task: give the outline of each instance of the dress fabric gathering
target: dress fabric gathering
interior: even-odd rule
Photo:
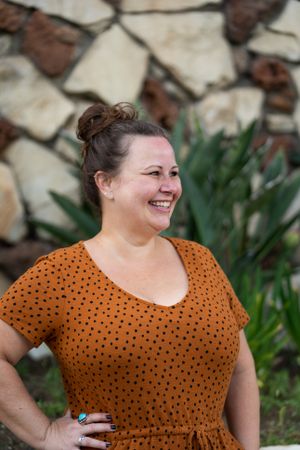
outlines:
[[[236,296],[226,276],[209,250],[199,244],[177,238],[168,238],[178,253],[186,269],[189,285],[187,293],[182,300],[171,306],[159,305],[136,297],[116,285],[99,269],[88,253],[82,241],[44,256],[9,288],[0,301],[0,318],[15,328],[35,346],[44,341],[54,353],[60,366],[69,408],[74,419],[81,413],[104,412],[112,415],[118,431],[101,433],[92,437],[112,443],[111,450],[243,450],[243,446],[229,433],[222,419],[225,401],[239,349],[239,331],[248,323],[249,317]]]

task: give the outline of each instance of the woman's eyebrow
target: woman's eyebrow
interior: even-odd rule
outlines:
[[[154,167],[162,169],[164,168],[160,165],[158,164],[153,164],[151,165],[146,167],[144,170],[146,170],[150,168]],[[175,165],[170,168],[172,169],[180,167],[177,165]]]

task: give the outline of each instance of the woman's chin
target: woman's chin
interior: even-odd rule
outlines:
[[[163,232],[164,231],[169,228],[170,224],[170,220],[166,220],[153,223],[153,227],[157,233]]]

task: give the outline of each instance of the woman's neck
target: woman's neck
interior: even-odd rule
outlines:
[[[147,257],[157,250],[161,238],[156,234],[149,237],[138,235],[132,235],[129,233],[124,232],[124,230],[118,232],[114,230],[103,228],[93,239],[98,246],[103,248],[108,249],[121,257],[128,258],[132,253],[136,258],[140,257],[143,258]]]

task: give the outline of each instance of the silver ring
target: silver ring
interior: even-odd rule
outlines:
[[[80,435],[79,439],[78,440],[79,446],[81,446],[86,436],[84,435]]]

